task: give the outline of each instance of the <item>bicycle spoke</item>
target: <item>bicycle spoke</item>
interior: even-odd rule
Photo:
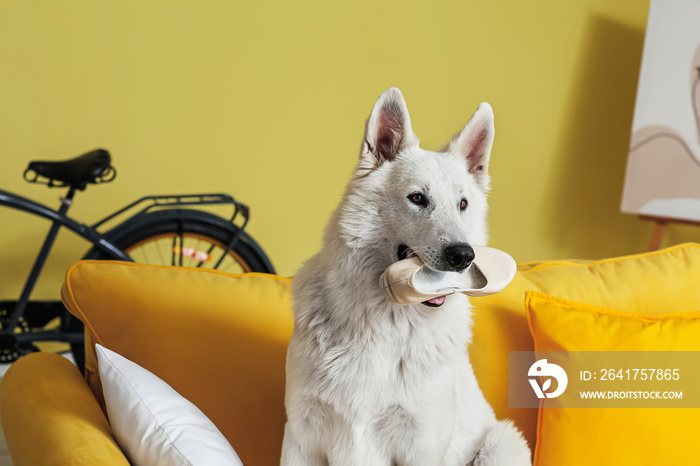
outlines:
[[[221,270],[228,272],[230,272],[232,266],[237,265],[237,262],[233,260],[231,260],[226,267],[222,267]],[[233,271],[236,273],[238,273],[238,271]]]
[[[159,264],[165,264],[166,262],[163,256],[162,249],[162,247],[158,247],[159,242],[155,240],[154,244],[160,260]]]
[[[198,238],[196,243],[193,249],[196,251],[199,251],[199,247],[201,242],[201,239]]]
[[[179,232],[178,235],[180,245],[179,254],[179,266],[183,266],[184,243],[182,232]]]
[[[175,266],[177,250],[177,236],[173,236],[172,242],[171,257],[171,266]]]
[[[212,242],[209,248],[206,252],[206,253],[208,256],[212,256],[212,252],[214,249],[216,245],[213,243]],[[205,263],[202,261],[197,264],[197,268],[199,268]]]

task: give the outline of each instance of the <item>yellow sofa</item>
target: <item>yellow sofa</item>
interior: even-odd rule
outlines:
[[[284,424],[284,371],[286,347],[293,328],[289,279],[260,274],[232,275],[209,270],[151,266],[121,262],[81,261],[69,270],[61,294],[68,309],[86,324],[86,378],[82,377],[71,363],[55,354],[39,353],[25,357],[11,367],[0,385],[0,418],[15,466],[129,464],[111,434],[104,407],[94,343],[108,347],[156,374],[202,410],[230,441],[246,466],[278,465]],[[521,264],[512,284],[497,295],[473,299],[475,321],[473,343],[468,350],[480,385],[499,417],[513,418],[535,450],[538,427],[538,409],[510,409],[507,398],[507,351],[533,351],[533,340],[528,327],[525,305],[525,291],[534,290],[576,301],[649,315],[661,314],[671,299],[675,310],[700,311],[700,245],[684,244],[661,251],[594,262],[558,261]],[[540,459],[540,464],[556,464]]]

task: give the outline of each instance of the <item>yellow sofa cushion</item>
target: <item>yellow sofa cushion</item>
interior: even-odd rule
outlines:
[[[700,244],[683,244],[659,251],[591,262],[571,261],[555,261],[520,264],[514,280],[504,291],[491,296],[471,299],[474,309],[474,334],[470,352],[470,357],[481,388],[499,418],[511,418],[522,429],[531,447],[535,446],[537,427],[537,410],[522,408],[508,409],[507,382],[508,351],[532,351],[534,343],[527,326],[525,303],[525,292],[531,290],[575,301],[651,316],[667,313],[669,308],[681,311],[699,311],[700,305]]]
[[[546,404],[556,400],[547,400],[539,409],[538,439],[535,451],[535,466],[622,465],[683,465],[696,464],[700,455],[697,439],[698,414],[696,409],[650,408],[546,408]],[[666,304],[655,310],[666,315],[653,316],[623,312],[601,307],[577,303],[538,293],[528,293],[527,304],[530,329],[534,339],[535,351],[700,351],[700,312],[688,313],[677,313],[675,308]]]
[[[294,326],[289,299],[290,281],[276,276],[260,274],[232,275],[214,271],[151,266],[132,263],[96,261],[84,261],[76,264],[68,272],[62,290],[62,297],[68,309],[85,323],[88,334],[86,345],[86,377],[95,395],[104,407],[94,344],[99,342],[157,375],[204,412],[235,447],[243,463],[250,466],[278,464],[285,420],[284,401],[286,348]]]
[[[22,358],[11,366],[3,378],[0,387],[0,417],[14,466],[47,466],[62,465],[85,466],[129,466],[128,462],[114,438],[106,418],[77,368],[71,362],[59,355],[51,353],[35,353]]]

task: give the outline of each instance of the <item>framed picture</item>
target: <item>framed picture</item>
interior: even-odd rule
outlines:
[[[635,109],[621,208],[622,212],[656,218],[700,222],[700,0],[651,0],[650,8]]]

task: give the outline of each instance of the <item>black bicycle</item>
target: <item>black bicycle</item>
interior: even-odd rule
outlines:
[[[11,362],[28,353],[39,350],[34,343],[40,341],[58,341],[68,343],[81,370],[84,359],[84,335],[82,323],[68,312],[60,301],[31,301],[30,296],[61,227],[66,227],[90,242],[93,246],[82,259],[110,259],[164,265],[212,268],[234,273],[260,272],[274,274],[274,268],[261,247],[244,231],[249,219],[249,208],[226,193],[143,197],[90,226],[82,224],[66,215],[77,191],[84,191],[89,184],[99,184],[113,181],[117,174],[107,150],[98,149],[69,160],[57,162],[32,161],[24,173],[25,181],[68,190],[57,210],[12,193],[0,190],[0,205],[18,209],[50,220],[52,225],[17,301],[0,301],[0,362]],[[197,208],[197,206],[230,205],[233,210],[232,216],[228,219]],[[58,318],[60,323],[56,328],[47,329],[48,324]],[[111,229],[104,226],[116,223]]]

